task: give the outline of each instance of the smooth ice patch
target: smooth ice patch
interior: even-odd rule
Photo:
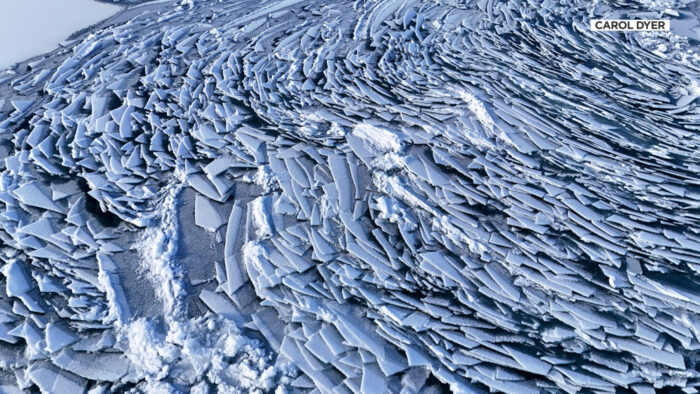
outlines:
[[[96,23],[118,12],[120,7],[91,0],[65,0],[57,1],[35,0],[0,0],[0,69],[4,69],[16,63],[40,54],[51,51],[57,47],[59,43],[69,37],[71,33]]]

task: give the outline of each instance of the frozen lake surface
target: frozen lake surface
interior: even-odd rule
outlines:
[[[118,12],[120,7],[91,0],[64,0],[60,1],[28,0],[19,1],[9,0],[0,0],[0,70],[16,63],[37,55],[51,51],[62,41],[69,37],[71,33],[100,21]]]
[[[130,8],[82,32],[49,58],[0,76],[0,393],[40,392],[349,393],[633,393],[700,392],[700,47],[692,35],[698,25],[696,5],[685,0],[596,2],[588,0],[507,1],[357,0],[171,0],[161,3],[119,0]],[[589,19],[670,19],[671,32],[591,32]],[[31,26],[55,24],[30,17]]]

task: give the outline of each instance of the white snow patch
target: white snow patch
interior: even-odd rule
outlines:
[[[482,243],[464,233],[463,231],[453,224],[448,216],[442,215],[438,215],[431,220],[431,224],[433,231],[444,235],[457,244],[466,245],[472,253],[484,253],[488,252],[488,248]]]
[[[368,147],[373,148],[377,154],[379,152],[385,153],[390,152],[398,152],[402,147],[402,141],[399,135],[389,130],[365,123],[358,123],[353,129],[352,133],[363,140]]]
[[[169,371],[168,365],[178,357],[178,348],[172,344],[167,343],[163,334],[158,331],[157,325],[154,321],[141,318],[131,322],[120,331],[120,336],[128,342],[128,347],[125,353],[132,363],[143,373],[156,380],[166,377]]]
[[[691,78],[691,82],[689,86],[688,85],[689,93],[692,95],[696,97],[700,96],[700,80],[694,79],[696,78]]]
[[[206,377],[208,381],[218,386],[221,392],[240,392],[261,393],[279,385],[288,384],[294,372],[288,365],[274,366],[274,360],[266,352],[258,342],[243,336],[233,322],[214,315],[208,315],[202,318],[178,322],[171,326],[167,334],[163,333],[157,323],[151,320],[141,319],[134,321],[122,333],[128,341],[128,348],[126,354],[145,379],[144,388],[146,392],[168,392],[169,385],[162,380],[170,374],[171,366],[177,364],[179,360],[187,360],[184,364],[193,367],[197,381]]]
[[[279,184],[277,179],[274,174],[271,168],[268,164],[266,164],[259,167],[254,174],[247,174],[242,178],[243,182],[256,184],[262,187],[266,194],[279,188]]]
[[[409,206],[428,212],[437,217],[437,211],[426,203],[422,198],[414,193],[410,188],[405,185],[403,180],[400,177],[388,175],[384,173],[379,172],[374,174],[373,182],[378,189],[387,194],[401,201]]]
[[[388,171],[390,170],[404,167],[405,163],[405,157],[401,155],[394,152],[389,152],[378,156],[370,163],[372,167],[384,171]]]
[[[493,131],[495,124],[492,118],[486,109],[483,103],[470,93],[464,90],[460,89],[456,92],[458,92],[459,96],[466,102],[469,109],[474,115],[481,125],[489,131]]]
[[[148,217],[140,221],[145,222],[154,222],[158,225],[149,227],[145,230],[140,242],[135,245],[142,255],[143,267],[152,283],[159,288],[156,293],[162,298],[164,309],[167,315],[178,316],[185,314],[185,286],[183,282],[185,278],[185,273],[182,267],[175,262],[178,246],[177,197],[183,186],[185,175],[183,171],[175,171],[173,180],[164,190],[162,200],[157,209]]]
[[[376,206],[380,213],[379,217],[393,223],[403,225],[410,230],[414,230],[417,226],[416,221],[406,210],[398,200],[385,196],[376,197]]]
[[[343,137],[346,135],[347,131],[342,127],[338,124],[334,122],[332,122],[327,132],[328,135],[334,137]]]
[[[274,366],[274,361],[258,342],[241,335],[235,323],[212,313],[196,319],[188,318],[186,305],[187,287],[185,271],[178,263],[176,258],[178,241],[177,197],[184,184],[184,172],[176,169],[174,179],[163,191],[161,201],[150,216],[142,218],[141,222],[150,224],[137,247],[142,254],[145,274],[149,276],[163,300],[163,321],[140,318],[121,326],[118,332],[121,341],[126,343],[126,355],[145,380],[142,388],[147,392],[171,392],[172,387],[162,380],[168,377],[172,366],[181,364],[190,366],[198,382],[205,377],[224,392],[240,392],[261,393],[281,384],[286,384],[290,381],[286,376],[294,372],[289,368],[281,370]],[[265,204],[261,201],[257,204],[261,207]]]
[[[271,205],[269,196],[262,196],[253,200],[251,204],[253,221],[257,229],[257,236],[260,238],[270,238],[273,234],[273,225],[270,216],[270,212],[269,212]]]

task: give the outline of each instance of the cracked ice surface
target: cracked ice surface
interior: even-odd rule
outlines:
[[[0,74],[0,274],[0,389],[38,389],[47,392],[115,391],[252,392],[428,392],[445,388],[457,392],[652,392],[665,387],[697,392],[700,331],[700,144],[696,1],[632,1],[614,5],[582,1],[327,1],[286,0],[274,2],[159,2],[135,6],[50,56]],[[592,33],[588,19],[669,18],[679,28],[657,33]]]

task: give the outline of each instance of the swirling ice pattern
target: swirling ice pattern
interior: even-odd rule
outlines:
[[[12,79],[14,107],[0,125],[5,156],[0,204],[7,293],[2,305],[3,367],[15,373],[17,385],[51,391],[63,384],[110,389],[129,388],[272,390],[275,384],[299,391],[344,392],[417,392],[431,385],[463,392],[612,392],[626,388],[645,393],[665,386],[697,391],[700,330],[700,210],[699,67],[692,41],[672,33],[596,33],[588,31],[588,18],[660,16],[670,8],[691,19],[686,2],[604,4],[584,1],[400,1],[314,2],[287,0],[276,2],[199,2],[147,7],[126,22],[97,31],[73,46],[59,64],[46,64]],[[235,298],[249,280],[266,311],[284,323],[276,330],[255,315],[246,327],[261,331],[266,346],[241,336],[247,350],[222,344],[229,329],[233,337],[244,330],[212,315],[197,320],[180,311],[166,317],[169,336],[185,335],[185,341],[136,336],[125,328],[144,324],[120,299],[120,271],[110,259],[122,249],[109,240],[111,232],[86,215],[84,204],[95,200],[127,229],[144,228],[145,240],[155,245],[148,259],[173,310],[186,309],[175,254],[178,234],[167,226],[178,191],[185,185],[197,191],[197,225],[219,232],[227,260],[218,290],[206,296]],[[242,358],[268,360],[250,369],[252,380],[269,379],[263,386],[180,361],[192,356],[186,332],[199,330],[198,341],[225,347],[218,368],[239,364]],[[86,350],[121,360],[99,373],[85,373],[78,354]],[[234,202],[229,220],[216,214],[214,201]],[[59,327],[70,341],[48,346],[55,334],[41,333]],[[144,342],[156,359],[133,357]],[[266,371],[275,356],[287,369]],[[101,344],[79,347],[91,335]]]

